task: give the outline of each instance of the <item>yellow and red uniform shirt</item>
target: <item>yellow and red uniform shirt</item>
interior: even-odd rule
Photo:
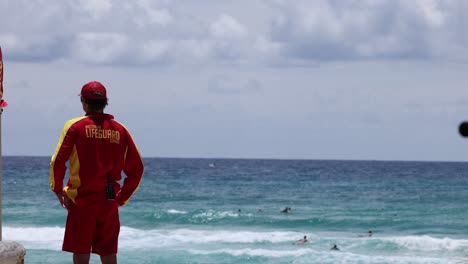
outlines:
[[[69,120],[64,126],[57,146],[50,163],[50,187],[52,191],[57,192],[64,190],[76,205],[86,204],[104,198],[106,194],[105,189],[108,180],[113,182],[117,202],[121,205],[126,204],[139,185],[143,174],[144,168],[141,156],[136,145],[127,129],[115,120],[111,114],[92,113],[85,116]],[[67,160],[69,164],[69,178],[67,184],[63,187]],[[119,182],[122,178],[122,170],[126,176],[121,188]]]

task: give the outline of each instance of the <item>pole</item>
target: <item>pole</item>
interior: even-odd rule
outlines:
[[[3,107],[6,106],[6,102],[4,105],[3,96],[3,57],[1,47],[0,48],[0,243],[2,240],[2,150],[2,146],[1,144],[2,140],[1,133],[2,129],[1,124],[1,118],[3,110]]]
[[[2,143],[1,145],[2,139],[2,118],[1,120],[2,116],[3,109],[0,105],[0,241],[2,241]]]

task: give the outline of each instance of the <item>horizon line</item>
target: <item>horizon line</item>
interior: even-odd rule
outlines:
[[[256,158],[250,157],[186,157],[156,156],[142,156],[143,159],[189,159],[212,160],[256,160],[289,161],[357,161],[355,162],[361,161],[384,162],[436,162],[443,163],[441,162],[450,163],[459,163],[468,162],[468,160],[465,161],[461,160],[409,160],[387,159],[352,159],[348,158],[344,159],[334,158],[276,158],[254,157]],[[50,155],[3,155],[2,158],[7,157],[17,157],[46,158],[50,158]]]

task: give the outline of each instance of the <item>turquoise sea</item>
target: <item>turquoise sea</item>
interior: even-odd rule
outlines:
[[[121,233],[119,243],[118,263],[273,263],[468,263],[468,163],[454,162],[331,161],[311,160],[185,159],[145,158],[145,174],[139,189],[127,205],[121,207]],[[26,263],[71,263],[71,254],[61,251],[66,213],[48,187],[48,171],[49,157],[3,157],[3,239],[20,242],[27,250]],[[306,235],[310,241],[300,246],[292,243]],[[99,258],[94,254],[90,262],[99,264]],[[279,212],[286,207],[292,208],[289,213]],[[335,243],[340,251],[329,250]],[[373,237],[366,236],[371,229]]]

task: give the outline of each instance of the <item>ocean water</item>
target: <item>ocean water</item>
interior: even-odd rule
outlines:
[[[121,207],[121,230],[118,259],[120,263],[273,263],[468,263],[468,163],[428,162],[283,160],[199,159],[177,159],[145,158],[146,170],[140,188],[127,205]],[[48,186],[48,157],[3,157],[3,239],[17,241],[27,248],[26,263],[71,263],[71,254],[61,251],[66,215]],[[292,244],[306,234],[310,242],[302,245]],[[98,256],[92,254],[91,263],[100,263]],[[279,212],[286,207],[292,207],[289,213]],[[335,244],[339,247],[339,251],[329,250]],[[373,237],[366,236],[369,230],[373,231]]]

